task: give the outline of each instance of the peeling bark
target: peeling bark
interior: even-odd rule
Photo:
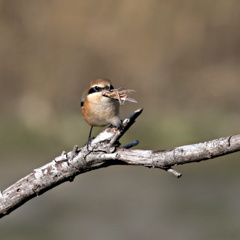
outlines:
[[[123,121],[123,126],[121,129],[111,128],[106,129],[90,142],[81,148],[74,146],[73,150],[69,152],[64,152],[49,163],[35,170],[2,192],[0,192],[0,217],[3,217],[22,205],[29,200],[45,192],[66,181],[72,181],[77,175],[100,168],[116,165],[137,165],[152,168],[159,168],[167,171],[177,177],[182,175],[172,168],[173,166],[206,160],[214,158],[235,152],[240,151],[240,134],[232,136],[220,138],[214,140],[196,144],[183,146],[168,150],[157,150],[159,151],[148,150],[128,149],[138,144],[137,140],[130,143],[120,148],[119,140],[135,121],[138,116],[142,113],[142,108],[133,113]]]

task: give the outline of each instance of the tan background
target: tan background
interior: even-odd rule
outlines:
[[[0,106],[1,110],[0,127],[0,190],[4,189],[36,168],[50,161],[64,150],[69,151],[76,143],[80,146],[86,142],[89,128],[82,118],[79,105],[82,92],[93,79],[103,77],[112,79],[114,86],[136,89],[137,93],[134,97],[139,101],[138,105],[127,103],[122,109],[121,117],[124,117],[139,107],[144,107],[144,112],[132,128],[123,139],[123,143],[136,139],[140,140],[139,149],[165,149],[239,133],[240,108],[239,93],[240,79],[240,2],[236,0],[191,1],[187,0],[112,1],[54,0],[50,1],[12,0],[0,0]],[[34,199],[1,220],[0,230],[2,239],[14,240],[47,239],[103,239],[108,240],[137,239],[192,239],[231,240],[240,238],[240,226],[239,153],[203,163],[181,166],[176,168],[184,174],[180,180],[160,170],[134,167],[114,167],[100,170],[79,176],[71,183],[65,183],[38,198]],[[95,129],[94,134],[100,131]]]

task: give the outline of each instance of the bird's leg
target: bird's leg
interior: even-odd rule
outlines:
[[[91,139],[91,137],[93,126],[91,126],[88,138],[87,147],[88,152],[89,150],[89,146]]]
[[[88,138],[88,142],[90,142],[91,138],[91,137],[93,126],[91,126]]]

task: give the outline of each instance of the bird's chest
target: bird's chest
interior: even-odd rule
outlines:
[[[85,102],[82,111],[84,116],[90,125],[97,126],[103,126],[111,123],[117,119],[118,119],[119,111],[119,103],[117,100],[104,97],[100,97],[94,96],[95,97],[91,96],[92,97],[87,99],[89,100]]]
[[[89,102],[89,108],[92,114],[102,116],[109,116],[118,114],[119,109],[119,105],[117,101],[113,100],[115,101],[101,102]]]

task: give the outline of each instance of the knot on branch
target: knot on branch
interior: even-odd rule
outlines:
[[[182,175],[175,170],[171,168],[176,165],[207,160],[235,152],[240,151],[240,134],[238,135],[222,138],[202,143],[183,146],[169,150],[159,151],[148,150],[128,149],[140,143],[136,140],[121,147],[120,146],[119,140],[135,121],[135,119],[142,113],[142,108],[133,113],[123,121],[122,128],[114,131],[110,127],[106,129],[95,138],[91,140],[90,145],[86,145],[81,148],[74,146],[73,150],[68,153],[64,152],[49,163],[35,170],[12,185],[0,193],[0,218],[8,214],[32,198],[49,190],[66,181],[72,181],[76,175],[99,168],[119,164],[142,166],[153,168],[159,168],[165,170],[178,178]]]

